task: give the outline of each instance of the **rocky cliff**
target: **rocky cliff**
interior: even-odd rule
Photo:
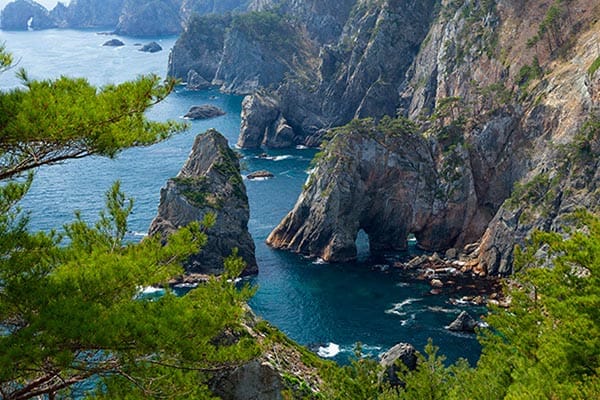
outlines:
[[[56,24],[50,16],[48,10],[36,2],[29,0],[17,0],[5,6],[0,16],[0,28],[8,30],[46,29],[49,28],[56,27]]]
[[[272,2],[254,2],[252,13],[239,15],[234,18],[223,43],[223,49],[219,59],[204,58],[220,65],[212,79],[225,91],[259,97],[256,101],[249,99],[246,104],[270,103],[277,106],[275,120],[263,116],[259,108],[246,107],[243,116],[243,125],[251,128],[241,132],[238,146],[249,148],[262,144],[277,147],[299,144],[316,145],[326,129],[346,123],[354,117],[394,115],[400,103],[396,81],[402,81],[428,31],[433,15],[434,0],[415,2],[388,0],[381,2],[369,0],[332,2],[298,1],[281,1],[275,9]],[[176,66],[194,64],[189,56],[202,42],[189,36],[178,41],[173,52],[170,71],[174,76],[185,80],[189,71]],[[271,141],[268,134],[277,120],[283,121],[294,131],[284,140]],[[186,30],[205,29],[201,20],[187,26]],[[215,42],[220,42],[221,34],[217,29],[215,35],[205,34]],[[265,134],[260,138],[255,137],[257,130]]]
[[[5,29],[27,29],[27,22],[35,9],[33,29],[45,29],[54,27],[67,28],[99,28],[111,30],[118,34],[134,36],[154,36],[179,34],[188,20],[194,15],[221,14],[236,11],[246,11],[250,6],[250,0],[227,0],[223,1],[203,0],[107,0],[103,1],[91,0],[73,0],[66,6],[59,2],[50,12],[41,5],[30,0],[16,0],[5,7],[6,15],[2,18]],[[23,14],[28,14],[26,19]]]
[[[370,121],[355,122],[342,129],[334,130],[294,209],[271,234],[268,241],[271,245],[334,261],[354,259],[356,234],[361,228],[368,234],[371,250],[391,250],[405,248],[407,233],[414,233],[421,247],[432,250],[460,247],[469,242],[481,242],[479,263],[491,274],[507,274],[512,272],[514,244],[522,244],[534,229],[559,230],[568,225],[568,213],[579,207],[597,210],[598,98],[600,54],[594,44],[599,40],[598,3],[583,0],[566,3],[540,1],[526,7],[521,1],[444,1],[403,77],[396,76],[388,81],[390,89],[387,93],[382,86],[371,92],[374,106],[357,108],[354,116],[380,116],[388,100],[399,107],[397,112],[417,124],[406,136],[406,120],[402,118],[378,124]],[[379,51],[392,59],[397,52],[389,44]],[[333,55],[322,57],[323,66],[338,53],[331,49]],[[345,81],[345,94],[352,88],[352,81]],[[258,119],[249,113],[244,122]]]
[[[240,174],[238,160],[235,154],[229,147],[226,139],[215,130],[210,130],[196,137],[190,156],[176,178],[170,179],[161,191],[161,198],[157,216],[152,223],[149,230],[150,235],[161,235],[168,239],[168,234],[193,221],[203,221],[207,214],[214,214],[216,218],[214,224],[207,231],[208,240],[200,253],[191,257],[185,264],[186,273],[218,274],[223,272],[223,259],[231,254],[234,248],[238,249],[238,253],[246,263],[245,274],[257,273],[257,267],[254,251],[254,243],[248,231],[249,210],[245,187]]]

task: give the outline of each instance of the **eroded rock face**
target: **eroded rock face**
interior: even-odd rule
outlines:
[[[115,32],[122,35],[145,36],[156,36],[178,34],[182,29],[182,22],[177,5],[170,1],[166,0],[153,0],[142,4],[130,0],[125,2],[124,6],[118,20]]]
[[[161,191],[161,198],[157,216],[153,221],[149,230],[149,235],[161,235],[168,239],[169,234],[193,221],[202,221],[208,213],[216,214],[216,223],[207,231],[208,241],[199,254],[191,256],[184,265],[187,273],[198,273],[219,274],[223,272],[223,259],[231,254],[234,248],[238,248],[239,254],[246,263],[245,274],[257,273],[257,266],[254,251],[254,243],[248,231],[249,210],[248,201],[240,173],[238,160],[235,154],[229,147],[226,139],[215,130],[210,130],[205,133],[198,135],[194,143],[190,156],[177,176],[167,181],[167,185]]]
[[[398,343],[383,354],[380,361],[380,365],[384,368],[384,372],[383,379],[388,382],[393,386],[397,386],[402,384],[397,374],[402,371],[401,367],[396,363],[402,363],[409,370],[415,370],[417,366],[417,351],[410,343]]]
[[[490,274],[511,274],[514,244],[525,245],[534,229],[560,231],[569,224],[568,214],[579,207],[598,210],[597,141],[598,133],[600,72],[587,70],[598,55],[591,48],[599,39],[589,0],[577,0],[579,22],[592,24],[575,34],[570,60],[559,60],[546,49],[526,52],[527,26],[539,25],[539,15],[512,0],[489,3],[468,1],[463,3],[443,2],[440,12],[403,77],[385,71],[403,70],[399,63],[411,58],[393,43],[385,43],[385,37],[392,37],[404,12],[423,22],[415,8],[398,11],[399,2],[388,1],[352,14],[355,28],[350,51],[335,45],[321,48],[319,75],[330,86],[322,104],[315,103],[300,84],[285,83],[272,96],[297,137],[319,137],[320,127],[335,126],[353,116],[381,116],[392,103],[399,113],[420,124],[426,139],[404,139],[404,144],[413,154],[401,154],[394,139],[383,139],[371,129],[334,136],[295,207],[268,238],[271,245],[336,262],[354,258],[354,240],[359,229],[366,230],[373,250],[401,249],[407,232],[414,232],[423,248],[441,251],[471,241],[480,241],[479,266]],[[460,116],[465,122],[431,135],[431,128]],[[243,116],[248,125],[243,134],[252,133],[252,123],[262,111],[258,107]],[[538,75],[524,79],[520,74],[536,62],[544,64]],[[426,181],[409,173],[410,169],[394,167],[403,161],[412,168],[419,167]],[[424,140],[429,160],[413,147]],[[448,103],[467,105],[448,114]],[[509,66],[501,61],[501,52],[514,60]],[[593,133],[584,129],[590,119],[595,127]],[[377,162],[364,155],[370,152],[377,154]],[[346,104],[340,108],[335,103],[340,97]],[[336,109],[338,119],[326,117]],[[396,54],[404,54],[403,60],[392,60]],[[385,181],[386,172],[397,177]],[[392,34],[379,37],[381,29]],[[339,76],[340,64],[346,73]]]
[[[55,27],[57,26],[51,17],[47,9],[41,5],[31,0],[16,0],[16,1],[9,3],[2,11],[0,18],[0,25],[3,30],[8,30],[45,29]]]
[[[291,146],[295,140],[295,135],[294,131],[283,116],[279,110],[279,104],[276,99],[258,94],[245,97],[242,103],[242,123],[238,142],[238,146],[244,148],[258,148],[262,146],[273,148],[283,148]]]
[[[468,152],[460,145],[449,151],[429,141],[417,132],[386,132],[366,120],[338,131],[323,152],[294,208],[274,230],[266,240],[269,245],[336,262],[353,260],[356,256],[355,241],[360,228],[368,234],[371,252],[406,250],[408,234],[413,233],[421,246],[429,251],[461,246],[476,240],[486,227],[480,224],[481,213],[472,173],[468,165]],[[448,169],[459,172],[454,175],[448,176]]]
[[[254,360],[238,367],[213,383],[213,392],[221,398],[227,400],[244,400],[251,399],[278,400],[283,399],[282,392],[284,387],[280,373],[272,366],[269,363],[258,360]]]

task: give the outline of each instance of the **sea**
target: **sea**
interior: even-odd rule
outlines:
[[[249,303],[254,312],[300,343],[309,347],[323,357],[346,363],[354,354],[358,342],[366,355],[377,356],[398,342],[409,342],[422,351],[430,337],[450,363],[462,357],[474,364],[482,351],[474,335],[451,332],[444,328],[464,309],[476,316],[485,314],[485,308],[452,302],[462,293],[431,294],[428,283],[389,266],[390,259],[373,258],[369,253],[365,235],[359,235],[359,262],[343,264],[329,264],[265,246],[265,240],[269,233],[293,207],[307,177],[315,149],[292,148],[276,150],[241,150],[243,174],[265,169],[273,172],[274,178],[266,180],[245,180],[250,204],[249,230],[255,240],[259,274],[249,279],[258,290]],[[135,200],[128,240],[139,241],[144,237],[157,211],[160,190],[169,178],[176,175],[190,152],[195,136],[213,127],[225,135],[233,148],[238,138],[242,97],[220,93],[217,88],[193,92],[179,85],[168,98],[148,111],[148,118],[155,120],[180,120],[192,105],[213,104],[226,111],[226,115],[205,121],[189,121],[190,129],[154,146],[125,150],[113,159],[94,157],[71,161],[38,169],[31,189],[20,206],[30,214],[30,229],[41,230],[59,229],[72,219],[77,209],[87,221],[95,221],[103,205],[104,194],[115,180],[120,180],[124,191]],[[89,30],[55,30],[14,32],[0,31],[0,41],[15,58],[15,67],[0,74],[0,90],[9,90],[22,85],[15,73],[23,67],[32,79],[52,79],[60,76],[83,77],[98,86],[122,82],[146,74],[166,75],[169,52],[177,37],[136,38],[108,35]],[[139,52],[140,45],[152,40],[158,42],[164,50],[157,53]],[[407,259],[418,252],[413,241],[409,253],[390,255],[393,259]],[[115,36],[126,44],[121,47],[105,47],[103,43]]]

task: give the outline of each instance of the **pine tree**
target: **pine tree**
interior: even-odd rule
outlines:
[[[118,181],[106,194],[106,207],[95,224],[89,225],[78,216],[60,231],[32,232],[28,229],[28,217],[17,206],[30,187],[36,167],[95,154],[112,157],[125,148],[152,144],[184,129],[180,124],[149,122],[143,112],[167,96],[173,86],[172,82],[161,84],[156,76],[141,77],[135,81],[97,89],[84,80],[62,77],[55,80],[33,81],[20,71],[24,87],[0,94],[0,399],[54,398],[68,395],[73,391],[83,391],[90,397],[113,398],[212,398],[207,382],[212,373],[233,366],[256,355],[258,348],[241,325],[246,313],[244,306],[252,291],[249,287],[239,291],[229,279],[242,271],[243,263],[235,255],[226,261],[227,277],[213,279],[182,297],[175,296],[168,288],[167,281],[182,272],[180,261],[201,248],[206,239],[203,223],[192,224],[173,235],[165,246],[156,238],[148,238],[138,244],[126,243],[124,238],[133,202],[122,193]],[[140,298],[140,288],[156,284],[165,284],[165,295],[155,300]],[[0,69],[8,69],[12,58],[2,49],[0,53]]]

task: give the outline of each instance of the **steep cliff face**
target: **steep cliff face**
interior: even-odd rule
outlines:
[[[393,120],[385,117],[378,125],[371,120],[359,120],[332,132],[333,137],[322,152],[317,156],[318,162],[308,178],[305,188],[294,208],[271,234],[266,242],[274,247],[287,249],[329,261],[347,261],[356,258],[355,242],[360,229],[368,235],[371,252],[406,250],[408,234],[414,234],[422,248],[433,251],[462,246],[480,239],[492,215],[488,198],[503,188],[477,185],[479,180],[494,182],[504,180],[507,172],[488,165],[487,174],[473,169],[470,151],[503,130],[510,130],[510,117],[505,115],[480,127],[481,135],[466,139],[461,136],[462,125],[455,121],[443,126],[435,126],[425,130],[405,119]],[[489,151],[500,152],[505,143],[499,139]],[[504,188],[506,194],[511,188]]]
[[[234,11],[246,11],[250,5],[250,0],[226,0],[222,1],[206,0],[107,0],[103,1],[91,0],[73,0],[66,6],[59,2],[52,11],[48,12],[44,7],[30,0],[16,0],[7,6],[6,29],[27,29],[27,21],[31,15],[25,20],[22,15],[25,10],[37,10],[35,15],[33,29],[45,29],[54,27],[69,28],[93,28],[114,29],[117,34],[136,36],[149,36],[172,35],[181,33],[186,22],[194,15],[222,14]],[[29,4],[25,8],[24,3]]]
[[[358,106],[355,116],[380,116],[387,99],[398,99],[398,112],[419,123],[416,134],[397,140],[398,127],[384,135],[385,127],[357,128],[357,122],[347,126],[345,134],[337,133],[326,147],[294,209],[271,234],[268,241],[271,245],[334,261],[352,259],[355,253],[354,240],[359,229],[364,229],[374,250],[403,249],[408,232],[414,233],[422,247],[430,250],[461,246],[469,242],[481,241],[479,262],[490,274],[507,274],[511,272],[514,245],[523,244],[533,229],[560,230],[568,221],[568,213],[579,207],[597,209],[598,67],[600,54],[593,44],[599,41],[598,4],[583,0],[564,3],[541,0],[527,6],[518,1],[442,1],[438,16],[421,44],[419,51],[403,77],[397,75],[390,80],[390,95],[381,86],[373,92],[373,106]],[[335,74],[339,52],[332,48],[322,59],[322,73]],[[349,94],[353,83],[347,81],[340,86]],[[393,53],[388,45],[381,52],[391,58]],[[361,63],[348,63],[348,72]]]
[[[168,239],[168,235],[177,229],[194,221],[203,221],[207,214],[214,214],[216,218],[214,225],[207,230],[208,241],[200,253],[190,257],[185,265],[186,273],[197,273],[219,274],[223,272],[223,259],[231,254],[234,248],[238,248],[239,254],[246,263],[245,274],[257,273],[257,267],[254,251],[254,243],[248,231],[249,210],[245,187],[240,174],[238,160],[235,154],[229,147],[226,139],[214,129],[196,137],[190,156],[176,178],[170,179],[161,191],[161,198],[157,216],[152,223],[149,230],[150,235],[161,235]]]
[[[0,28],[7,30],[48,29],[57,26],[50,16],[48,10],[36,2],[29,0],[17,0],[5,6],[0,16]]]
[[[294,140],[287,145],[301,144],[312,145],[318,142],[326,129],[344,124],[356,117],[395,115],[400,102],[396,83],[403,79],[427,32],[433,16],[432,11],[435,1],[408,2],[387,0],[382,2],[363,0],[356,2],[348,14],[341,12],[338,16],[348,16],[337,41],[323,40],[318,57],[306,71],[316,71],[317,75],[309,79],[286,79],[269,95],[278,102],[281,114],[294,130]],[[241,131],[239,142],[242,147],[252,147],[252,141],[245,138],[245,131]],[[244,118],[261,119],[247,114]]]
[[[179,13],[178,2],[170,0],[152,0],[139,5],[138,1],[130,0],[125,1],[117,22],[115,33],[123,35],[146,36],[178,34],[182,28],[182,19]]]
[[[93,0],[72,0],[67,7],[67,16],[63,27],[76,28],[105,28],[109,29],[113,28],[117,25],[125,0],[109,0],[100,2]]]

